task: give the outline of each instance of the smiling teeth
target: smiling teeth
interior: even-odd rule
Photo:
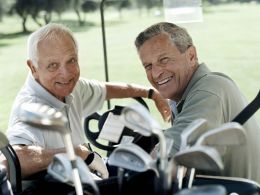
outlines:
[[[166,78],[156,83],[158,83],[158,85],[162,85],[168,82],[172,79],[172,75],[171,77]]]
[[[58,84],[65,85],[69,84],[71,82],[57,82]]]

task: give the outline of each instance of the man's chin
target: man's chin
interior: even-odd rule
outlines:
[[[57,93],[59,91],[56,91],[55,95],[54,93],[55,97],[56,97],[61,100],[62,98],[62,100],[66,97],[70,95],[72,92],[72,91],[63,92]]]
[[[163,98],[167,99],[171,99],[171,94],[164,91],[159,91],[160,93],[163,97]]]

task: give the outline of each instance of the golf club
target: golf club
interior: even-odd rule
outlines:
[[[40,104],[36,103],[25,103],[27,104],[22,104],[19,111],[19,116],[22,121],[32,126],[34,126],[38,128],[52,130],[57,131],[61,133],[63,137],[67,153],[72,169],[73,180],[74,182],[75,188],[77,195],[82,195],[83,193],[82,185],[80,179],[79,173],[77,167],[76,160],[76,156],[74,150],[70,133],[68,129],[66,128],[68,121],[66,117],[64,117],[62,113],[47,105]]]
[[[206,119],[204,119],[200,118],[195,120],[186,127],[181,134],[181,142],[180,151],[181,151],[187,148],[195,143],[201,134],[202,135],[207,129],[207,123]],[[178,166],[177,173],[178,189],[181,189],[182,187],[183,178],[184,172],[184,166]]]
[[[73,185],[72,174],[72,168],[66,154],[64,153],[54,154],[54,158],[52,162],[48,167],[47,172],[55,178],[63,183],[66,183],[70,185]],[[77,156],[76,163],[77,163],[77,167],[79,171],[81,182],[83,184],[91,186],[93,191],[95,195],[99,195],[99,191],[97,186],[94,180],[101,180],[101,178],[100,178],[94,174],[91,173],[89,169],[85,163],[81,158]]]
[[[108,159],[108,164],[114,166],[118,167],[118,179],[119,195],[122,191],[123,181],[124,175],[124,171],[125,169],[137,172],[144,172],[148,170],[153,170],[159,178],[159,174],[157,169],[156,168],[156,161],[152,159],[152,157],[138,145],[131,143],[127,143],[125,144],[120,144],[111,154]]]
[[[175,162],[177,162],[177,164],[182,165],[188,168],[193,168],[201,170],[215,172],[219,172],[223,169],[223,165],[222,160],[218,152],[215,148],[207,146],[196,145],[196,146],[191,147],[182,151],[179,151],[174,157]]]
[[[111,165],[138,172],[143,172],[149,170],[154,170],[157,175],[160,176],[158,175],[158,171],[156,168],[156,163],[149,154],[144,151],[141,147],[135,144],[131,143],[126,143],[128,144],[120,144],[111,154],[108,159],[108,164]]]
[[[122,110],[121,117],[124,122],[125,126],[139,133],[144,136],[151,136],[152,134],[158,137],[159,141],[160,152],[159,165],[160,180],[163,191],[162,193],[166,192],[169,188],[170,187],[170,183],[168,175],[167,166],[168,163],[166,147],[166,139],[159,124],[157,122],[151,115],[149,112],[143,105],[139,104],[133,104],[129,106],[127,106]]]
[[[200,146],[198,145],[218,146],[228,146],[241,145],[245,143],[246,141],[246,136],[244,128],[238,123],[234,122],[231,122],[223,124],[222,125],[216,128],[206,132],[199,138],[195,145]],[[192,185],[195,174],[195,168],[191,168],[190,175],[188,185],[189,189]],[[219,152],[221,152],[220,148],[219,147]]]
[[[227,146],[240,145],[245,143],[246,141],[246,134],[244,128],[238,123],[234,122],[231,122],[223,124],[222,125],[214,129],[208,131],[201,136],[199,138],[197,142],[196,141],[196,145],[201,145],[220,146]]]

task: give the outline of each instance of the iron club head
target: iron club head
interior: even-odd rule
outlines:
[[[125,107],[122,111],[121,116],[126,126],[141,134],[142,135],[147,136],[151,136],[154,132],[160,129],[160,125],[157,122],[151,115],[149,112],[143,105],[139,104],[132,104],[132,105]]]
[[[184,166],[188,168],[194,168],[200,170],[216,172],[220,172],[224,168],[222,160],[217,150],[214,148],[206,146],[202,146],[198,145],[200,146],[194,146],[185,150],[179,152],[174,156],[174,160],[176,161],[178,165],[180,165]]]
[[[200,137],[196,143],[196,145],[201,145],[220,146],[225,146],[240,145],[245,143],[246,141],[246,134],[244,128],[239,124],[235,122],[231,122],[223,124],[222,125],[216,128],[205,133]]]
[[[51,106],[35,103],[26,103],[21,105],[19,112],[19,116],[22,121],[30,125],[40,128],[55,130],[57,130],[62,133],[65,131],[65,126],[67,122],[67,118],[63,116],[63,114],[55,109],[50,107]]]
[[[200,118],[196,120],[195,120],[186,127],[181,134],[181,143],[180,150],[182,150],[186,148],[187,146],[195,144],[195,143],[199,137],[200,136],[205,132],[206,132],[207,128],[207,120],[205,119]]]
[[[145,152],[142,148],[137,145],[132,143],[127,143],[129,144],[120,144],[111,154],[108,159],[108,163],[111,165],[138,172],[143,172],[149,170],[154,170],[158,176],[158,171],[157,171],[155,163],[156,163],[149,154]]]

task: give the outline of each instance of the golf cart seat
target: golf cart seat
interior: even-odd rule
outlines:
[[[260,186],[258,183],[248,179],[235,177],[214,176],[202,175],[196,175],[195,180],[194,178],[193,186],[202,186],[213,185],[215,184],[224,186],[226,188],[227,194],[235,193],[243,195],[255,195],[260,194]]]
[[[12,146],[8,143],[7,142],[4,146],[1,142],[1,146],[0,150],[5,157],[6,158],[9,169],[9,171],[5,170],[5,166],[1,168],[1,169],[0,173],[2,178],[0,182],[1,188],[4,186],[7,179],[7,174],[5,178],[4,173],[4,172],[9,173],[9,178],[8,178],[10,182],[13,194],[19,194],[23,192],[26,189],[39,182],[41,178],[44,178],[47,172],[46,171],[42,171],[31,176],[23,180],[22,181],[21,172],[21,168],[19,159],[14,150]],[[0,137],[6,139],[7,141],[7,139],[3,133]]]
[[[5,157],[6,158],[9,169],[9,178],[12,188],[13,193],[19,193],[22,191],[21,174],[21,169],[19,160],[14,150],[11,145],[10,145],[6,136],[1,131],[0,134],[0,150],[1,152]],[[1,169],[1,174],[7,173],[8,171],[3,169],[5,169],[5,167]],[[1,181],[1,188],[3,184],[2,182],[6,179],[3,174],[2,177],[3,181]]]
[[[45,179],[46,175],[47,175],[47,171],[42,171],[35,174],[27,178],[22,180],[20,163],[18,157],[10,144],[0,149],[4,156],[6,157],[9,168],[9,179],[8,181],[6,167],[0,164],[0,194],[6,195],[27,194],[37,194],[37,195],[50,193],[57,194],[69,194],[69,192],[73,192],[74,188],[65,184],[55,181],[49,181]],[[10,190],[10,185],[7,186],[9,182],[12,185]]]
[[[114,105],[116,106],[112,109],[111,109],[100,115],[97,112],[85,118],[84,124],[84,128],[86,136],[89,142],[95,146],[96,147],[102,150],[108,151],[108,155],[114,150],[121,141],[124,136],[130,136],[134,137],[133,142],[141,147],[147,152],[149,153],[152,149],[153,147],[158,141],[156,137],[145,137],[141,135],[126,127],[124,127],[123,131],[120,137],[118,142],[109,142],[105,145],[103,140],[98,140],[98,138],[104,125],[107,120],[110,113],[114,114],[115,115],[120,115],[122,110],[125,107],[123,106]],[[142,98],[138,97],[133,99],[135,99],[135,100],[143,105],[149,110],[149,109],[146,103]],[[94,121],[97,122],[97,128],[93,131],[90,126],[90,123]]]

